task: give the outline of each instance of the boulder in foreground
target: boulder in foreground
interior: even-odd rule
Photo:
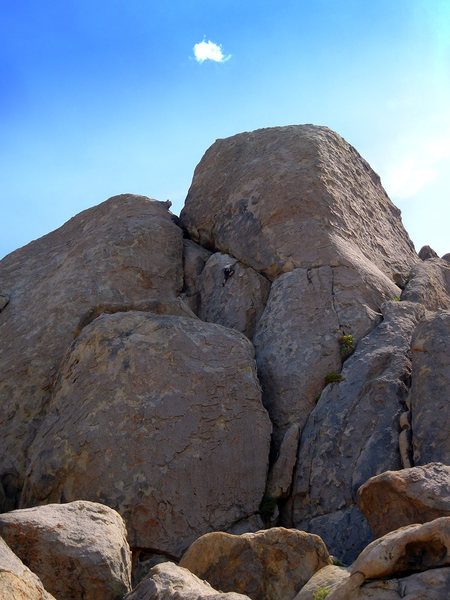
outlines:
[[[380,537],[405,525],[430,521],[443,516],[450,516],[450,467],[440,463],[430,463],[430,464],[397,471],[388,471],[371,478],[358,490],[357,499],[359,507],[366,517],[376,537]]]
[[[194,542],[180,561],[180,565],[188,569],[218,589],[246,594],[254,600],[283,600],[287,598],[293,598],[316,571],[331,563],[327,549],[319,536],[299,531],[278,527],[262,531],[236,536],[220,532],[206,534]]]
[[[200,579],[188,570],[178,566],[171,562],[164,562],[152,568],[145,579],[130,593],[125,596],[123,600],[201,600],[205,599],[210,600],[250,600],[247,596],[235,593],[226,593],[218,591],[212,588],[209,583]]]
[[[53,596],[45,590],[42,583],[38,577],[27,567],[21,561],[12,551],[7,545],[1,537],[0,540],[0,597],[3,600],[56,600]]]

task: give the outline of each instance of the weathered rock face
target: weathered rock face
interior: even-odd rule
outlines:
[[[422,303],[428,310],[435,311],[441,308],[446,309],[450,309],[450,264],[443,260],[438,259],[429,259],[416,265],[412,268],[405,288],[401,296],[402,300],[418,302]]]
[[[82,498],[103,503],[115,508],[126,519],[131,546],[178,556],[196,537],[214,529],[224,529],[257,511],[265,486],[271,425],[263,406],[250,342],[239,332],[191,318],[154,315],[132,311],[100,317],[84,328],[66,355],[49,409],[49,414],[30,450],[30,463],[21,502],[22,506]]]
[[[344,335],[352,335],[355,344],[378,323],[381,317],[379,311],[383,300],[394,298],[400,290],[381,273],[363,273],[344,267],[323,266],[317,269],[296,269],[279,277],[273,283],[266,308],[259,322],[254,340],[259,374],[263,388],[263,401],[274,425],[274,444],[277,449],[286,430],[294,422],[302,429],[315,404],[316,397],[322,391],[326,374],[340,372],[342,361],[339,339]]]
[[[357,499],[359,508],[363,512],[370,524],[375,536],[379,537],[389,532],[409,524],[427,522],[443,516],[450,516],[450,467],[439,463],[431,463],[427,465],[396,471],[389,471],[371,478],[358,490]]]
[[[249,338],[253,337],[256,325],[262,314],[266,303],[270,288],[269,281],[251,268],[243,266],[238,261],[233,268],[235,273],[224,282],[224,267],[236,262],[228,254],[215,253],[208,260],[202,272],[200,280],[200,308],[199,315],[201,319],[205,321],[218,323],[242,332]]]
[[[236,536],[219,532],[207,534],[194,542],[180,561],[180,566],[185,567],[217,588],[226,591],[234,591],[246,594],[253,600],[280,600],[294,597],[301,588],[317,570],[331,563],[327,550],[321,539],[317,536],[300,531],[281,528],[273,528],[263,531]]]
[[[0,314],[0,362],[1,366],[0,381],[0,480],[5,491],[6,503],[2,510],[14,509],[22,483],[27,450],[42,419],[59,366],[66,350],[81,327],[105,308],[125,310],[153,299],[175,298],[182,287],[182,232],[173,222],[165,205],[141,196],[126,195],[115,197],[74,217],[59,229],[6,256],[0,263],[1,292],[10,299]]]
[[[297,267],[311,267],[353,264],[356,256],[365,256],[387,274],[407,270],[417,259],[412,244],[401,223],[399,211],[390,201],[380,183],[379,178],[353,148],[339,136],[325,127],[299,125],[263,129],[216,141],[205,154],[196,169],[181,217],[181,222],[193,239],[206,247],[226,252],[271,278]]]
[[[347,563],[370,541],[370,529],[355,504],[357,489],[371,477],[387,470],[401,469],[402,465],[399,450],[400,414],[406,410],[406,386],[411,370],[409,351],[412,332],[425,310],[418,303],[390,302],[383,306],[384,321],[370,334],[360,341],[355,352],[344,364],[341,382],[330,384],[323,392],[302,433],[294,482],[292,516],[295,527],[320,534],[331,553],[337,555]]]
[[[450,378],[450,310],[440,310],[435,313],[427,316],[416,329],[412,342],[413,378],[408,400],[411,410],[411,416],[413,455],[414,465],[422,465],[435,461],[450,464],[450,439],[448,433],[448,424],[450,420],[450,405],[449,400]]]
[[[45,590],[40,579],[25,566],[22,562],[11,550],[0,537],[0,597],[5,600],[56,600],[53,596]]]
[[[166,562],[152,568],[146,578],[130,593],[125,596],[123,600],[201,600],[206,597],[209,600],[249,600],[247,596],[235,593],[226,593],[220,592],[212,588],[209,583],[200,579],[188,570],[178,566],[171,562]]]
[[[360,595],[361,587],[366,580],[396,577],[418,571],[426,571],[450,565],[450,517],[444,517],[421,525],[416,524],[401,528],[382,537],[368,545],[349,568],[350,576],[339,585],[327,596],[327,600],[352,600],[358,598],[380,598],[378,595]],[[438,588],[442,582],[442,575],[438,580]],[[397,596],[386,596],[391,599]],[[378,584],[379,589],[383,587]]]
[[[68,504],[43,506],[14,511],[0,515],[0,534],[15,553],[39,576],[45,587],[59,600],[68,600],[72,598],[82,598],[86,600],[121,600],[124,594],[130,590],[131,578],[131,554],[126,538],[126,530],[120,515],[108,507],[95,503],[79,501]]]

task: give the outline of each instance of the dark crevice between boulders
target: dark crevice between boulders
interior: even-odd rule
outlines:
[[[400,405],[399,424],[399,450],[401,462],[403,468],[409,468],[414,466],[412,443],[412,433],[410,403],[408,397],[412,382],[412,366],[400,378],[399,384],[397,390],[397,397]]]
[[[178,564],[180,558],[158,549],[144,548],[132,548],[132,564],[131,581],[133,590],[148,573],[150,569],[158,564],[169,561]]]

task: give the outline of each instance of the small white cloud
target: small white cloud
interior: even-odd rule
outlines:
[[[202,42],[195,44],[193,49],[195,57],[198,63],[202,63],[207,60],[211,60],[215,62],[219,62],[221,63],[225,62],[231,58],[231,54],[226,56],[223,54],[221,45],[217,45],[211,41],[202,41]]]

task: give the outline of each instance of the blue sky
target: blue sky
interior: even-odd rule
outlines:
[[[450,2],[446,0],[355,0],[237,1],[67,0],[0,0],[0,143],[1,218],[0,257],[55,228],[80,211],[119,193],[131,192],[173,202],[172,211],[180,213],[197,162],[215,139],[262,127],[311,122],[331,127],[354,145],[380,175],[390,197],[402,211],[403,222],[418,250],[427,243],[441,255],[450,251]],[[211,42],[222,50],[223,61],[195,60],[194,45]]]

